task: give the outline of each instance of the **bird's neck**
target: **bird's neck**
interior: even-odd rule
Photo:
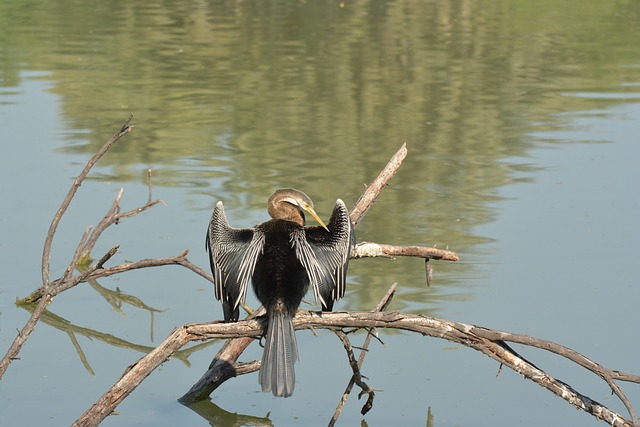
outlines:
[[[299,225],[304,226],[305,224],[305,218],[303,214],[297,209],[293,209],[285,214],[276,219],[281,219],[297,223]]]
[[[276,204],[273,208],[269,205],[269,212],[270,216],[274,219],[280,219],[294,222],[302,226],[306,225],[305,224],[305,216],[297,207],[285,202],[281,202]]]

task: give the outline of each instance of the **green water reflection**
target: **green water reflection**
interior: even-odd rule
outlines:
[[[393,149],[406,140],[412,150],[412,161],[405,167],[398,198],[411,201],[408,185],[424,187],[424,197],[433,202],[441,193],[466,204],[482,204],[477,197],[504,183],[508,170],[495,162],[501,158],[522,155],[527,146],[522,127],[548,121],[547,113],[585,108],[596,101],[563,97],[562,93],[596,88],[624,92],[621,82],[636,80],[640,28],[637,24],[637,2],[508,2],[480,1],[435,2],[415,1],[345,3],[343,9],[331,2],[200,2],[196,3],[48,2],[36,8],[21,1],[2,2],[2,86],[14,85],[24,69],[47,71],[53,92],[62,95],[69,145],[64,150],[93,154],[108,132],[130,112],[135,112],[139,126],[135,143],[121,144],[103,161],[112,165],[109,179],[140,180],[137,163],[174,171],[159,179],[165,185],[206,187],[211,180],[222,179],[228,192],[249,191],[261,200],[281,179],[295,177],[304,181],[339,175],[348,193],[357,194],[362,182],[367,182]],[[568,14],[576,20],[567,26]]]
[[[375,212],[363,223],[359,235],[368,240],[447,245],[460,252],[470,251],[485,239],[470,232],[473,226],[493,218],[485,203],[495,198],[495,189],[513,180],[513,170],[528,167],[503,160],[524,157],[531,145],[526,132],[555,127],[548,113],[586,109],[612,101],[565,96],[569,93],[598,89],[620,93],[635,89],[621,83],[638,81],[640,27],[637,2],[518,2],[468,1],[441,2],[419,0],[388,2],[298,2],[281,1],[255,2],[138,3],[134,2],[48,2],[35,8],[21,1],[2,2],[0,74],[5,88],[18,84],[21,70],[41,70],[52,83],[51,91],[61,96],[66,140],[63,152],[91,155],[130,111],[136,114],[137,129],[131,141],[115,146],[96,177],[112,181],[142,181],[146,167],[155,169],[155,185],[180,187],[259,210],[273,188],[284,185],[302,187],[323,207],[340,196],[352,205],[363,187],[404,141],[411,154]]]

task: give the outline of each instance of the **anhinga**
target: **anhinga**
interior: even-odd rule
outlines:
[[[255,294],[267,311],[268,323],[259,377],[259,381],[263,392],[272,392],[274,396],[287,397],[293,393],[295,382],[294,363],[299,357],[292,319],[310,285],[323,311],[331,311],[334,301],[344,296],[346,275],[350,253],[355,241],[355,235],[348,211],[342,200],[337,200],[327,226],[315,213],[312,200],[304,193],[294,188],[277,189],[268,199],[268,212],[272,219],[253,228],[238,229],[230,227],[226,218],[222,202],[216,204],[207,233],[206,245],[214,278],[216,298],[222,302],[225,321],[237,321],[239,316],[239,306],[245,299],[248,283],[251,278]],[[322,226],[305,226],[305,211],[313,216]]]

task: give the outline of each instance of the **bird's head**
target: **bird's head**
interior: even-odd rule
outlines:
[[[301,225],[305,225],[305,217],[304,212],[309,213],[325,230],[330,231],[314,210],[313,202],[306,194],[299,190],[291,188],[283,188],[275,191],[268,199],[268,212],[273,219],[286,219],[301,223]]]

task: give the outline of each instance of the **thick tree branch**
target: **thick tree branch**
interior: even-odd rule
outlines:
[[[345,328],[378,328],[397,329],[414,332],[427,336],[445,339],[475,349],[559,396],[577,408],[585,411],[613,426],[622,426],[631,427],[633,422],[605,406],[582,394],[568,385],[536,367],[509,348],[504,342],[510,337],[538,348],[547,349],[550,342],[532,337],[516,336],[482,327],[426,316],[405,314],[397,312],[340,312],[319,314],[314,312],[299,311],[293,321],[295,329],[320,329],[341,330]],[[255,319],[233,323],[225,323],[217,322],[185,325],[172,333],[160,346],[128,368],[123,377],[76,422],[74,426],[96,426],[158,366],[169,358],[178,349],[190,341],[250,337],[254,338],[263,335],[263,324]],[[252,372],[258,367],[254,361],[246,371]],[[573,361],[576,355],[568,354],[564,356]],[[486,338],[491,333],[496,334],[496,339]]]
[[[439,249],[430,247],[416,246],[403,246],[383,244],[368,242],[360,242],[352,251],[351,258],[378,257],[382,257],[391,258],[401,256],[419,257],[429,259],[452,261],[459,261],[458,255],[452,251]]]

